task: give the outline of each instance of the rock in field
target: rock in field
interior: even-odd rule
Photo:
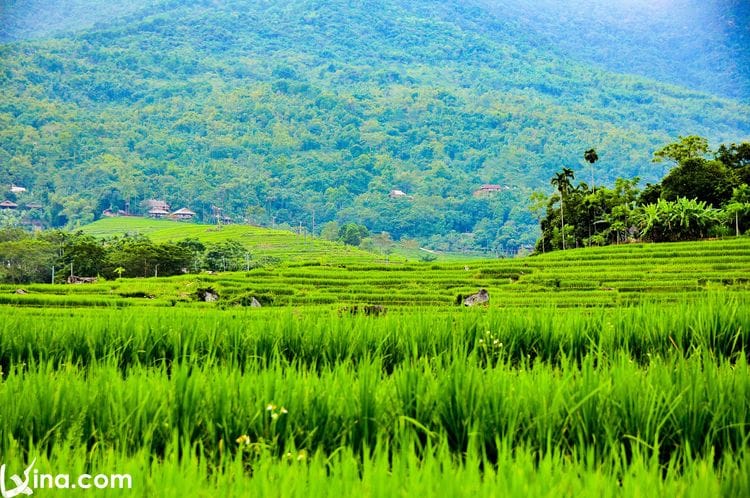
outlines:
[[[489,292],[485,289],[480,289],[478,293],[469,296],[463,300],[464,306],[473,306],[481,304],[487,304],[489,301]]]

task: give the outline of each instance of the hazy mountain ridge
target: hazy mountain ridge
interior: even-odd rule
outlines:
[[[554,48],[559,55],[616,72],[638,74],[657,80],[686,86],[694,89],[746,100],[750,99],[750,4],[741,0],[626,0],[607,2],[596,0],[537,0],[533,2],[522,0],[475,0],[497,15],[513,15],[524,29],[534,33],[541,43]]]
[[[138,12],[151,5],[156,4],[157,0],[129,0],[125,2],[115,2],[95,0],[4,0],[0,4],[0,42],[4,42],[34,38],[43,38],[95,27],[98,24],[107,24],[122,17]]]
[[[644,0],[624,0],[609,2],[594,0],[573,0],[562,2],[555,0],[473,0],[461,2],[435,2],[407,3],[404,12],[416,16],[432,16],[493,38],[511,25],[513,33],[532,37],[537,46],[562,56],[618,72],[635,74],[700,90],[743,99],[750,99],[750,5],[740,0],[666,0],[659,2]],[[0,5],[0,41],[48,37],[94,27],[100,29],[125,17],[132,20],[170,9],[174,11],[188,3],[179,1],[138,0],[121,3],[103,2],[99,0],[10,0]],[[366,7],[369,14],[377,13],[387,2],[358,2]],[[205,6],[216,8],[220,3],[206,1]],[[308,22],[315,24],[316,18],[305,13]],[[377,27],[388,30],[390,22]],[[316,15],[327,10],[324,4]]]

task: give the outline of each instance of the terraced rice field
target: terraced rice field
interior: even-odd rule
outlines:
[[[319,305],[334,307],[345,304],[372,304],[399,307],[455,305],[458,298],[485,288],[490,292],[490,305],[502,307],[571,306],[618,306],[641,301],[673,300],[710,291],[726,293],[743,293],[750,289],[750,241],[745,239],[654,245],[642,244],[575,250],[523,258],[444,263],[398,262],[363,262],[358,255],[351,259],[341,255],[334,260],[320,261],[314,251],[305,261],[290,261],[274,266],[238,273],[187,275],[169,278],[125,279],[88,285],[34,285],[22,287],[29,294],[15,295],[17,286],[0,286],[0,303],[17,305],[72,306],[142,305],[153,306],[242,306],[255,297],[263,304],[274,306],[298,306]],[[208,304],[196,302],[198,289],[213,288],[220,296],[219,302]]]
[[[0,460],[17,474],[34,458],[40,472],[130,473],[133,477],[132,489],[84,493],[100,496],[573,496],[750,496],[750,238],[682,244],[638,245],[568,251],[520,259],[432,263],[363,261],[357,257],[321,261],[317,256],[241,273],[126,280],[71,286],[33,285],[21,296],[10,285],[0,288]],[[482,287],[491,293],[488,307],[463,308],[456,299]],[[382,314],[351,313],[352,305],[384,305]],[[197,291],[210,287],[220,295],[217,302],[198,301]],[[76,496],[76,491],[38,489],[34,496]],[[253,296],[265,305],[259,309],[247,306]]]

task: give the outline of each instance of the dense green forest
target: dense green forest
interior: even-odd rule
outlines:
[[[680,135],[699,134],[716,143],[738,142],[750,136],[750,107],[746,100],[721,97],[632,75],[621,75],[565,56],[564,48],[528,29],[529,19],[509,8],[500,13],[478,2],[393,0],[359,2],[299,0],[280,2],[225,1],[166,2],[145,7],[121,19],[82,19],[81,26],[99,21],[93,28],[51,38],[0,44],[0,184],[23,186],[29,190],[16,201],[42,203],[41,219],[53,226],[74,226],[97,219],[106,208],[137,210],[146,198],[166,199],[174,208],[187,206],[209,221],[216,205],[234,219],[261,225],[300,225],[318,231],[327,222],[362,224],[372,233],[388,232],[395,239],[414,237],[433,248],[511,251],[536,241],[538,221],[529,210],[533,189],[553,190],[547,179],[564,165],[601,184],[611,184],[619,176],[656,182],[667,170],[650,162],[652,152]],[[592,173],[581,154],[592,145],[601,157]],[[483,184],[501,185],[501,191],[480,196],[472,195]],[[391,190],[402,190],[407,196],[390,199]]]

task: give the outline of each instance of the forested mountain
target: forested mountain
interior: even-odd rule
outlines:
[[[694,89],[736,98],[750,99],[750,3],[743,0],[617,0],[613,1],[591,0],[474,0],[466,6],[483,9],[482,23],[471,25],[471,29],[478,29],[488,36],[504,36],[506,32],[494,30],[498,22],[513,20],[523,36],[535,39],[537,44],[560,55],[617,72],[637,74],[661,81],[678,84]],[[98,0],[4,0],[0,5],[0,42],[45,37],[92,27],[140,11],[140,15],[159,12],[163,0],[130,0],[126,2],[113,2]]]
[[[0,6],[0,41],[4,42],[22,39],[47,37],[54,35],[93,27],[98,23],[106,23],[123,16],[137,12],[148,6],[158,5],[159,0],[134,0],[120,1],[98,0],[1,0]]]
[[[548,187],[551,172],[565,166],[580,170],[579,177],[591,181],[591,170],[583,167],[583,150],[596,146],[601,159],[593,173],[596,184],[622,176],[657,180],[665,170],[650,163],[651,152],[680,135],[697,134],[708,137],[714,145],[750,137],[750,106],[745,99],[726,98],[633,75],[618,74],[571,57],[558,39],[536,35],[529,25],[542,25],[519,12],[517,0],[488,1],[428,0],[368,0],[202,1],[151,4],[123,18],[100,16],[94,28],[52,38],[10,42],[0,46],[0,183],[27,186],[29,198],[43,203],[47,219],[55,225],[91,221],[107,207],[137,206],[144,198],[165,198],[173,207],[187,206],[207,217],[215,204],[232,216],[260,223],[321,224],[331,220],[362,223],[373,232],[388,231],[395,237],[418,237],[439,248],[477,247],[496,249],[534,242],[536,221],[527,210],[530,188]],[[471,194],[486,182],[509,188],[480,198]],[[393,188],[408,196],[391,200]],[[59,32],[77,28],[61,21]]]
[[[482,5],[497,16],[512,15],[521,22],[525,30],[560,54],[587,63],[618,72],[642,75],[656,80],[678,84],[694,89],[742,99],[750,99],[750,3],[746,0],[532,0],[483,0]]]

